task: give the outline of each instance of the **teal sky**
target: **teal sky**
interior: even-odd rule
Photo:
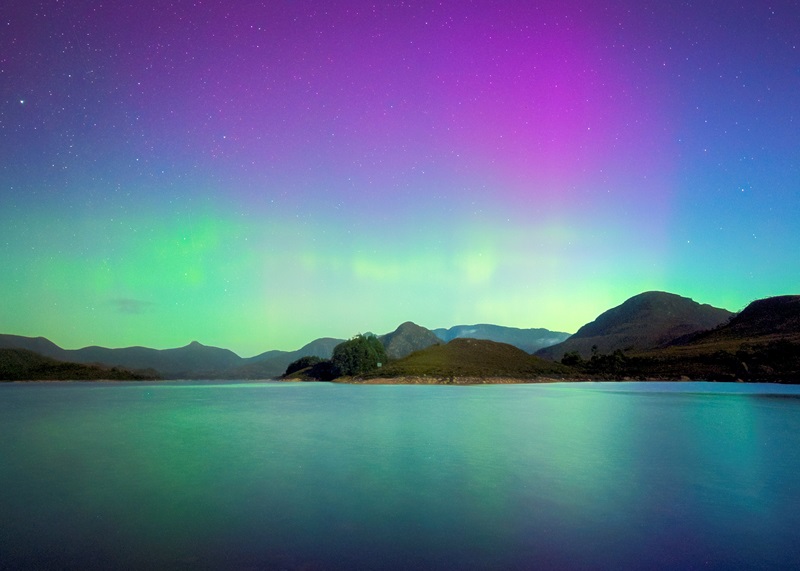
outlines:
[[[249,356],[271,349],[293,350],[317,337],[389,332],[406,319],[431,328],[481,322],[573,332],[598,314],[645,290],[665,290],[734,311],[761,297],[800,292],[800,11],[795,2],[729,4],[709,1],[670,7],[660,2],[583,3],[579,2],[386,2],[201,3],[122,2],[109,6],[14,1],[0,9],[0,292],[0,332],[48,338],[69,349],[88,345],[174,347],[195,340]]]

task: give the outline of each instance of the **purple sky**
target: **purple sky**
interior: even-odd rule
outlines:
[[[0,331],[45,336],[66,347],[144,345],[169,348],[197,340],[249,355],[271,348],[293,349],[319,336],[347,337],[362,331],[386,332],[409,319],[429,328],[479,322],[573,331],[599,313],[646,289],[666,290],[736,311],[757,297],[800,292],[800,7],[797,2],[467,2],[70,2],[9,1],[0,10],[0,261],[2,265]]]

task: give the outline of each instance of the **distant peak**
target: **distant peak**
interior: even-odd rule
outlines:
[[[647,291],[633,296],[626,301],[629,301],[647,299],[668,299],[673,300],[677,299],[692,300],[680,295],[668,292],[662,291],[657,291],[653,290],[651,291]]]

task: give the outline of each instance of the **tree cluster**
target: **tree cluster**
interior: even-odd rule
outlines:
[[[578,351],[573,351],[565,353],[561,360],[562,364],[590,373],[601,374],[621,374],[625,372],[630,364],[630,360],[622,351],[618,349],[609,354],[600,354],[596,345],[591,348],[592,354],[589,360],[584,360]]]
[[[303,357],[293,362],[287,367],[285,375],[289,375],[300,371],[305,371],[305,375],[310,378],[321,381],[329,381],[340,376],[354,376],[366,373],[378,367],[387,362],[388,358],[384,347],[378,338],[373,335],[359,335],[334,347],[332,358],[328,360],[324,360],[318,357]]]
[[[341,376],[352,376],[362,374],[374,369],[387,362],[388,358],[383,344],[373,335],[359,335],[350,340],[337,345],[334,349],[331,361]]]

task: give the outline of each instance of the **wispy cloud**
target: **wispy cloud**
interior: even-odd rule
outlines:
[[[118,312],[128,314],[141,314],[146,312],[156,305],[155,303],[143,300],[128,298],[117,298],[109,300]]]

